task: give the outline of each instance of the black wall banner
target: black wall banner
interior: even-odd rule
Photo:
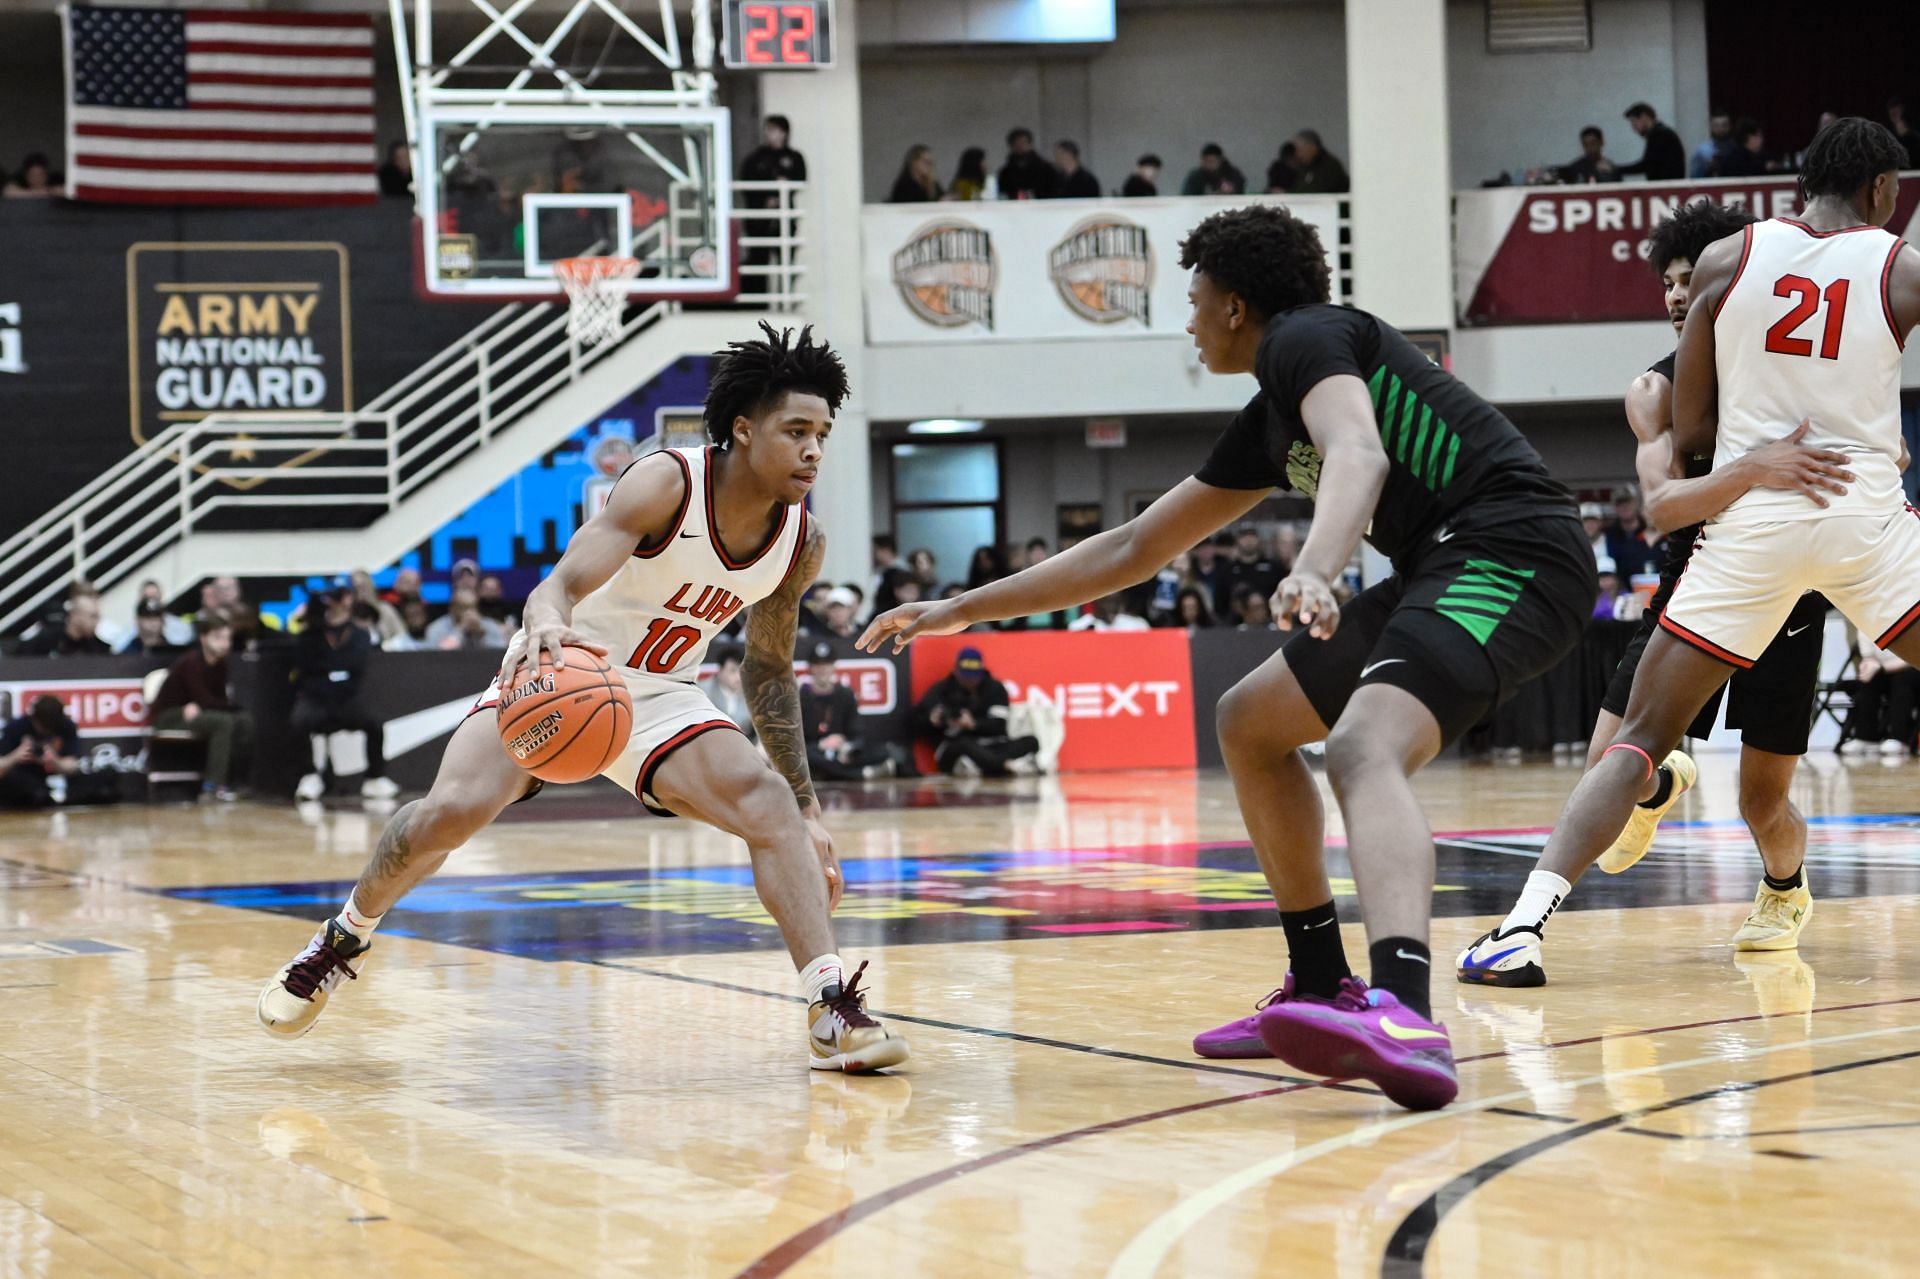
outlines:
[[[0,504],[0,538],[12,534],[166,426],[217,411],[343,410],[360,406],[485,319],[486,305],[422,301],[414,292],[410,205],[402,200],[355,208],[263,210],[121,208],[54,201],[0,201],[0,230],[8,249],[0,258],[0,427],[7,442],[7,500]],[[263,466],[286,457],[262,452]]]

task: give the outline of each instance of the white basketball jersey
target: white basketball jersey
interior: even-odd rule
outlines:
[[[1902,337],[1894,325],[1887,283],[1902,241],[1881,228],[1863,226],[1822,233],[1791,219],[1773,219],[1748,226],[1740,263],[1714,319],[1719,405],[1716,469],[1791,433],[1803,419],[1811,424],[1804,443],[1846,454],[1855,479],[1844,496],[1830,495],[1825,509],[1799,493],[1755,487],[1729,506],[1715,522],[1754,522],[1898,511],[1905,501],[1898,466],[1902,440],[1899,396]]]
[[[638,673],[693,683],[710,641],[744,609],[773,593],[793,570],[805,541],[807,517],[803,504],[780,508],[778,527],[759,550],[738,561],[729,557],[711,520],[713,448],[666,450],[684,468],[687,494],[665,538],[650,547],[639,547],[606,583],[576,604],[571,623],[582,634],[608,647],[610,662]]]

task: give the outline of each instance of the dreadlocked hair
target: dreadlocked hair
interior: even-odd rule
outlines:
[[[771,410],[790,392],[818,395],[827,402],[830,413],[836,413],[850,392],[846,371],[837,353],[825,342],[814,342],[811,326],[804,327],[795,341],[791,328],[777,331],[763,320],[759,325],[765,339],[729,343],[727,351],[715,353],[719,361],[712,375],[703,409],[703,418],[708,434],[721,449],[731,446],[736,418],[745,417],[751,419]]]
[[[1649,263],[1656,276],[1663,276],[1671,263],[1680,259],[1696,264],[1708,246],[1719,240],[1738,233],[1747,225],[1758,220],[1749,210],[1716,203],[1709,198],[1703,197],[1681,207],[1653,230],[1648,240]]]
[[[1852,197],[1881,174],[1905,166],[1907,150],[1887,127],[1859,117],[1842,117],[1820,130],[1808,147],[1799,177],[1803,198],[1810,200],[1819,196]]]
[[[1330,300],[1330,268],[1317,230],[1278,205],[1257,205],[1215,213],[1201,222],[1181,242],[1179,265],[1184,269],[1198,269],[1223,289],[1239,294],[1255,310],[1267,319],[1291,307]]]

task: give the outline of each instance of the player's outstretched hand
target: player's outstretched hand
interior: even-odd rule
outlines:
[[[550,656],[556,668],[565,666],[564,648],[568,646],[581,648],[605,658],[609,651],[605,646],[591,640],[564,623],[536,624],[516,636],[507,649],[501,667],[500,683],[503,690],[514,687],[518,680],[518,673],[524,665],[537,673],[540,655],[543,651]]]
[[[877,652],[890,636],[894,640],[894,653],[902,651],[911,640],[919,637],[954,634],[964,630],[969,623],[961,614],[954,600],[919,602],[900,606],[874,618],[856,643],[856,648],[866,652]]]
[[[1277,626],[1284,631],[1292,631],[1296,623],[1308,626],[1310,635],[1324,640],[1334,634],[1340,622],[1340,608],[1329,583],[1315,572],[1296,571],[1283,580],[1277,588],[1270,604]]]
[[[1843,495],[1856,476],[1846,467],[1850,460],[1846,454],[1805,445],[1803,441],[1811,425],[1804,420],[1791,434],[1784,438],[1754,450],[1743,459],[1753,470],[1756,487],[1799,492],[1823,508],[1829,505],[1825,493]]]

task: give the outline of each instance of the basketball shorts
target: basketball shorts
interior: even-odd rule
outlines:
[[[1731,680],[1707,702],[1686,733],[1700,739],[1712,734],[1723,695],[1727,700],[1727,725],[1739,732],[1744,744],[1769,753],[1798,756],[1806,754],[1819,675],[1828,602],[1817,593],[1807,593],[1798,599],[1788,619],[1750,669],[1736,670]],[[1635,673],[1660,616],[1657,607],[1649,607],[1611,678],[1601,704],[1603,711],[1625,717]],[[1658,594],[1654,605],[1666,603]]]
[[[1362,591],[1343,609],[1339,629],[1325,641],[1297,630],[1283,648],[1287,665],[1324,724],[1333,727],[1356,688],[1368,684],[1387,684],[1407,690],[1433,714],[1448,745],[1477,724],[1522,684],[1554,666],[1577,646],[1597,592],[1595,561],[1581,524],[1569,514],[1502,523],[1485,529],[1454,529],[1407,570]]]
[[[651,784],[658,769],[674,751],[710,731],[737,730],[736,725],[717,709],[696,683],[663,678],[616,666],[626,682],[633,706],[633,725],[626,748],[600,773],[637,797],[648,812],[664,816],[672,815],[671,810],[652,793]],[[501,695],[497,676],[469,710],[468,715],[496,709]],[[522,799],[536,795],[544,783],[538,783]]]
[[[1840,515],[1800,520],[1708,525],[1659,623],[1678,639],[1739,669],[1752,668],[1806,591],[1819,591],[1877,646],[1885,648],[1899,640],[1920,616],[1920,513],[1910,505],[1885,515]]]

